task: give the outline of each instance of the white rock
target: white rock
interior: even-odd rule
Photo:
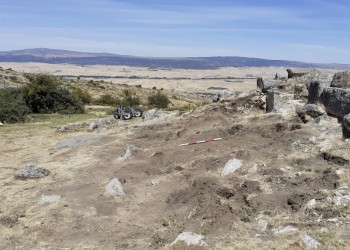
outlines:
[[[271,231],[275,234],[282,234],[294,232],[298,231],[299,229],[296,228],[292,226],[287,225],[289,226],[283,227],[279,227],[275,229],[274,229]]]
[[[320,152],[323,152],[331,150],[333,146],[331,140],[327,139],[317,144],[317,148],[318,147]]]
[[[307,247],[308,248],[312,249],[316,249],[321,246],[321,243],[309,236],[310,235],[305,234],[300,236],[302,240]]]
[[[152,180],[151,182],[151,186],[152,184],[153,186],[159,184],[159,180]]]
[[[333,200],[334,204],[338,206],[342,205],[343,206],[350,205],[350,195],[346,195],[342,196],[337,196],[333,198]]]
[[[309,142],[313,144],[316,144],[316,137],[314,136],[310,138],[309,137]]]
[[[330,219],[326,220],[329,222],[337,222],[339,220],[336,218],[332,218]]]
[[[228,161],[225,166],[221,172],[221,176],[223,177],[233,173],[237,170],[242,167],[243,163],[241,160],[235,158]]]
[[[123,190],[122,185],[118,179],[116,178],[114,178],[106,185],[104,194],[103,195],[107,197],[113,197],[120,196],[124,196],[125,194]]]
[[[306,203],[304,207],[304,209],[308,209],[309,210],[314,209],[314,208],[316,205],[316,200],[314,199],[312,199]]]
[[[193,245],[202,246],[207,246],[207,244],[204,240],[204,236],[202,235],[191,232],[182,232],[182,233],[178,235],[176,239],[170,244],[171,246],[176,244],[177,242],[182,241],[186,243],[188,247],[189,246]]]
[[[4,124],[0,122],[0,126],[3,126]]]
[[[265,231],[267,230],[268,222],[266,220],[260,219],[259,218],[258,225],[259,229],[264,232]]]
[[[43,196],[38,202],[39,205],[44,205],[44,204],[56,202],[60,200],[61,198],[61,196],[57,195],[46,195],[48,196]]]

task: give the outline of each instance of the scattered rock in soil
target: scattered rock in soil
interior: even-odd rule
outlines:
[[[121,182],[116,178],[114,178],[107,184],[105,188],[105,192],[102,194],[107,197],[111,197],[124,196],[125,194],[123,190],[123,188]]]
[[[275,234],[283,234],[295,232],[299,230],[299,229],[296,228],[292,226],[289,225],[285,227],[279,227],[275,229],[274,229],[271,231]]]
[[[4,124],[0,122],[0,126],[4,126]]]
[[[138,150],[139,150],[139,148],[133,145],[125,145],[123,148],[122,152],[119,158],[119,160],[123,161],[130,157],[132,154]]]
[[[315,199],[311,199],[311,200],[307,202],[304,206],[304,210],[311,210],[315,208],[316,204],[317,203]]]
[[[302,234],[304,235],[300,235],[301,238],[304,243],[307,247],[307,248],[312,249],[316,249],[320,247],[321,245],[322,244],[308,235],[306,234]]]
[[[237,170],[241,168],[243,164],[243,162],[241,160],[233,158],[227,162],[225,166],[221,172],[221,176],[224,177],[233,173]]]
[[[268,222],[266,220],[260,219],[259,218],[258,225],[259,229],[264,232],[267,230]]]
[[[182,232],[182,233],[178,235],[176,239],[170,245],[172,246],[176,244],[181,241],[187,244],[187,246],[207,246],[207,244],[204,240],[204,236],[202,235],[191,232]]]
[[[17,172],[15,176],[16,176],[17,179],[24,179],[22,180],[29,179],[35,179],[42,178],[49,175],[49,170],[35,166],[36,165],[27,165],[22,169]]]
[[[70,127],[67,125],[61,125],[57,126],[56,130],[59,132],[66,132],[70,130]]]
[[[42,205],[55,202],[59,201],[61,198],[61,196],[57,195],[46,195],[48,196],[43,196],[38,202],[39,205]]]
[[[93,131],[93,130],[98,128],[98,126],[95,122],[91,122],[89,126],[89,130],[88,128],[89,131]]]

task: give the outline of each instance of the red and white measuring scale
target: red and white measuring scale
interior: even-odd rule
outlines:
[[[215,141],[219,141],[223,139],[221,138],[213,138],[215,139],[210,139],[198,141],[185,143],[186,144],[182,144],[179,146],[185,146],[199,144],[209,142]]]

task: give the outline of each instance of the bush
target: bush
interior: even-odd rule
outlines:
[[[94,104],[100,105],[104,105],[115,106],[119,104],[119,100],[111,95],[109,94],[105,94],[101,96],[94,101]]]
[[[122,102],[121,104],[125,106],[132,107],[138,106],[141,103],[139,97],[136,96],[135,93],[134,93],[128,89],[124,89],[123,92],[123,97]]]
[[[0,89],[0,121],[2,122],[11,123],[24,122],[26,118],[26,116],[30,113],[30,109],[26,106],[21,89],[16,89],[10,88],[12,89]]]
[[[78,87],[76,87],[72,92],[72,94],[78,98],[85,104],[91,104],[93,100],[93,99],[90,93],[89,92]]]
[[[148,97],[148,104],[153,107],[158,108],[165,108],[169,105],[170,101],[168,97],[164,94],[162,94],[159,90],[157,93],[153,94]]]
[[[27,86],[23,88],[24,98],[26,105],[30,108],[33,113],[83,113],[84,111],[83,103],[77,97],[73,95],[66,89],[62,88],[60,82],[55,78],[49,75],[30,75],[26,77],[31,81]]]

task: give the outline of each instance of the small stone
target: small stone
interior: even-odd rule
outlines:
[[[106,185],[104,194],[103,195],[107,197],[111,197],[124,196],[125,194],[123,190],[123,188],[121,182],[116,178],[114,178]]]
[[[43,196],[38,202],[39,205],[44,205],[44,204],[56,202],[60,200],[61,198],[61,196],[57,195],[49,195],[47,196]]]
[[[4,126],[4,124],[0,122],[0,126]]]
[[[33,165],[28,165],[23,168],[16,173],[16,178],[21,179],[33,179],[42,178],[48,175],[49,175],[49,171],[46,169],[38,167],[32,164]]]
[[[207,246],[207,244],[204,240],[204,236],[202,235],[191,232],[182,232],[182,233],[178,235],[176,239],[170,245],[170,246],[174,245],[178,242],[181,241],[187,244],[187,246],[192,246],[190,245],[197,246]]]
[[[123,148],[121,155],[120,154],[119,160],[125,160],[131,156],[135,151],[139,150],[139,148],[138,148],[133,145],[125,145]]]
[[[294,232],[298,231],[299,229],[296,228],[292,226],[287,225],[289,226],[283,227],[279,227],[275,229],[274,229],[271,231],[275,234],[282,234]]]
[[[267,230],[268,222],[266,220],[260,219],[259,218],[258,225],[259,229],[264,232]]]
[[[304,207],[304,209],[309,210],[310,210],[314,209],[316,205],[316,200],[314,199],[312,199],[306,203]]]
[[[93,130],[98,128],[97,124],[93,122],[91,123],[90,123],[89,127],[89,131],[93,131]]]
[[[316,144],[316,137],[314,136],[310,138],[309,137],[309,142],[313,144]]]
[[[65,132],[70,130],[70,127],[67,125],[60,125],[55,129],[59,132]]]
[[[237,170],[241,168],[243,164],[244,163],[240,160],[235,158],[228,161],[225,166],[221,172],[221,176],[223,177],[233,173]]]
[[[320,247],[321,245],[322,244],[308,235],[306,234],[300,236],[302,240],[307,247],[311,249],[316,249]]]
[[[158,184],[159,182],[159,180],[152,180],[151,182],[151,186],[152,184],[153,186]]]
[[[328,219],[327,222],[337,222],[339,220],[336,218],[330,218],[332,219]]]

